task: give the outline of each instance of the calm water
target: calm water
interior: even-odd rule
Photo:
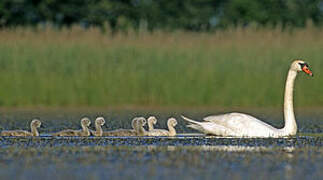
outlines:
[[[178,117],[182,113],[197,119],[212,113],[205,111],[186,112],[154,111],[110,111],[106,112],[102,110],[76,111],[50,111],[44,112],[28,111],[0,112],[0,129],[28,129],[31,118],[36,117],[40,118],[44,125],[40,130],[44,137],[26,138],[0,137],[0,179],[38,179],[42,178],[51,179],[176,179],[227,179],[322,179],[323,175],[323,128],[322,124],[323,112],[316,109],[296,114],[300,132],[296,137],[276,139],[249,139],[190,136],[181,136],[174,138],[133,137],[129,138],[124,137],[102,138],[91,137],[87,138],[55,138],[45,135],[66,128],[80,128],[79,122],[81,117],[86,115],[92,118],[99,116],[105,116],[107,123],[105,130],[120,128],[130,128],[131,117],[155,115],[159,118],[157,128],[165,128],[167,118],[173,116],[178,118],[177,133],[190,133],[195,132],[185,127],[185,123]],[[281,127],[283,123],[281,113],[274,111],[246,111],[277,127]]]

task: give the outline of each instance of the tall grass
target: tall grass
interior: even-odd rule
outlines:
[[[74,28],[57,31],[49,28],[39,30],[24,28],[0,30],[0,106],[10,107],[41,106],[61,106],[65,107],[94,106],[122,106],[126,105],[145,106],[184,106],[259,107],[279,107],[282,103],[285,78],[291,61],[296,58],[302,58],[308,61],[314,72],[314,79],[301,74],[296,83],[296,91],[295,102],[297,106],[323,106],[323,76],[319,74],[323,66],[323,30],[311,27],[287,32],[283,32],[277,29],[258,29],[252,28],[242,29],[234,29],[212,33],[166,32],[117,34],[113,36],[106,34],[102,34],[98,29],[83,30],[74,26]]]

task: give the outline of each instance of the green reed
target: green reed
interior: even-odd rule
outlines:
[[[278,107],[282,104],[285,78],[291,61],[296,58],[303,58],[311,65],[315,76],[311,78],[301,74],[296,83],[295,103],[298,107],[311,106],[321,106],[323,102],[323,79],[319,72],[323,67],[323,30],[311,27],[304,29],[283,32],[277,29],[259,29],[253,28],[243,29],[239,28],[211,33],[170,32],[160,32],[150,33],[146,32],[110,35],[102,33],[96,29],[84,30],[76,26],[71,29],[54,30],[49,28],[43,29],[36,29],[20,28],[0,31],[0,106],[8,107],[61,106],[68,107],[93,106],[97,107],[130,105],[137,106],[179,106],[184,107],[207,106],[230,107]]]

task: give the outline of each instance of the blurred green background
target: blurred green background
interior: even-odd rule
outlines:
[[[323,13],[323,1],[313,0],[293,0],[289,1],[269,0],[262,1],[246,0],[217,1],[213,0],[162,1],[142,0],[83,0],[53,1],[1,0],[0,5],[0,107],[122,107],[127,106],[148,107],[281,107],[283,100],[284,83],[290,63],[295,59],[300,58],[306,60],[311,66],[315,76],[311,78],[301,74],[296,83],[295,103],[297,107],[320,107],[323,103],[323,81],[319,72],[323,67],[322,59],[323,35],[322,23]]]

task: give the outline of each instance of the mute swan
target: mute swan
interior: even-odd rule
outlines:
[[[284,105],[284,116],[285,124],[283,128],[279,129],[275,128],[270,125],[263,122],[254,117],[247,114],[239,113],[230,113],[226,114],[209,116],[204,118],[204,122],[200,122],[192,120],[186,117],[182,116],[182,118],[190,123],[188,127],[195,129],[206,134],[221,136],[246,137],[271,137],[276,138],[281,137],[292,136],[297,133],[297,125],[295,119],[293,107],[293,92],[294,82],[298,72],[302,71],[311,76],[314,76],[307,63],[301,60],[296,60],[292,62],[292,63],[288,72],[287,78],[285,86]]]
[[[177,122],[175,118],[169,118],[167,122],[168,130],[162,129],[155,129],[149,130],[147,134],[149,135],[147,136],[174,136],[176,135],[176,131],[174,127],[177,125]],[[149,121],[148,122],[149,124]]]
[[[54,133],[53,136],[90,136],[90,132],[88,128],[89,125],[90,127],[91,122],[89,118],[86,117],[81,119],[81,123],[82,129],[80,130],[73,130],[69,129]]]
[[[148,130],[151,131],[154,129],[154,126],[157,122],[157,120],[155,116],[151,116],[147,119],[148,125]]]
[[[101,125],[102,127],[105,123],[105,121],[103,117],[97,117],[95,121],[95,126],[96,130],[95,131],[91,130],[90,130],[92,134],[92,135],[100,137],[101,135],[102,137],[103,131]]]
[[[31,128],[31,132],[30,132],[23,130],[5,130],[1,132],[1,136],[39,136],[39,132],[36,130],[41,126],[41,122],[37,119],[33,119],[35,120],[32,120],[30,126]]]
[[[137,122],[138,118],[135,118],[133,119],[131,124],[133,129],[120,129],[109,131],[104,131],[102,134],[102,136],[137,136]]]

